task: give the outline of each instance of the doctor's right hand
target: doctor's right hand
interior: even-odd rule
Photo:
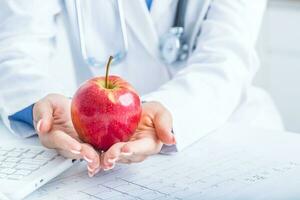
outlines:
[[[72,123],[70,110],[71,108],[71,99],[69,99],[64,96],[56,94],[50,94],[45,97],[39,101],[34,105],[33,112],[34,125],[39,137],[41,142],[45,147],[58,150],[60,154],[66,157],[74,159],[74,158],[78,159],[82,158],[86,160],[88,164],[88,172],[89,176],[95,175],[100,169],[100,165],[99,154],[93,147],[88,144],[81,142],[76,131],[75,130]]]

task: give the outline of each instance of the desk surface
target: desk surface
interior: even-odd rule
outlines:
[[[300,182],[300,157],[293,152],[300,151],[300,135],[296,134],[270,131],[227,125],[227,126],[209,135],[185,150],[175,155],[169,156],[160,155],[154,156],[139,164],[125,165],[117,165],[115,169],[108,172],[100,172],[95,178],[88,178],[85,163],[78,164],[68,171],[53,180],[27,198],[27,200],[53,200],[57,199],[64,200],[70,199],[74,200],[97,199],[213,199],[283,199],[300,197],[298,189]],[[5,136],[6,139],[11,141],[15,137]],[[5,131],[0,127],[1,138]],[[37,143],[31,139],[24,142]]]

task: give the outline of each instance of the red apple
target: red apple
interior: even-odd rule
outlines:
[[[126,142],[131,137],[138,125],[141,115],[141,104],[139,96],[130,84],[117,76],[108,76],[108,70],[112,58],[111,56],[106,69],[106,77],[98,77],[88,80],[78,89],[73,98],[71,106],[71,115],[73,124],[81,140],[92,145],[96,149],[106,151],[114,144],[118,142]]]

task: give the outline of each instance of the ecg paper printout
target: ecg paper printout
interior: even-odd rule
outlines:
[[[270,179],[284,176],[293,170],[300,171],[300,159],[296,152],[300,152],[300,135],[293,134],[254,132],[250,130],[242,133],[237,129],[229,127],[209,135],[185,150],[174,155],[161,155],[153,156],[141,163],[128,165],[117,165],[113,170],[106,172],[101,172],[93,178],[88,177],[84,163],[75,166],[66,173],[50,182],[27,198],[27,200],[65,200],[69,199],[74,200],[96,200],[108,199],[113,200],[124,199],[128,200],[135,199],[143,200],[160,199],[230,199],[230,196],[250,187]]]

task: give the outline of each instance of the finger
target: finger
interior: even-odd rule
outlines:
[[[44,134],[42,137],[41,141],[43,142],[43,145],[49,148],[58,149],[61,154],[69,158],[83,158],[87,161],[88,165],[89,176],[94,176],[100,169],[99,170],[100,165],[99,156],[97,152],[94,148],[87,144],[82,144],[67,134],[61,131],[56,130],[48,134]]]
[[[79,154],[75,154],[69,151],[63,150],[58,150],[58,153],[63,156],[67,158],[76,159],[81,159],[84,157]],[[96,168],[95,170],[89,170],[90,167],[88,167],[88,174],[91,178],[92,177],[100,171],[100,168]]]
[[[124,156],[120,156],[120,159],[117,161],[120,163],[128,164],[140,162],[144,161],[147,157],[148,156],[142,155],[138,155],[134,156],[130,156],[132,157]]]
[[[103,168],[104,169],[113,168],[116,162],[119,158],[119,156],[121,152],[121,150],[125,143],[123,142],[119,142],[121,143],[117,143],[112,146],[103,154],[103,158],[101,164]]]
[[[81,144],[76,140],[67,134],[62,131],[58,130],[54,131],[53,131],[48,134],[43,134],[39,136],[40,138],[40,140],[45,147],[53,149],[65,150],[70,152],[74,154],[78,154],[79,156],[81,149]]]
[[[95,175],[95,173],[100,167],[99,153],[90,145],[85,143],[81,144],[81,154],[85,160],[86,160],[89,173],[90,177],[91,176]]]
[[[74,159],[80,159],[83,157],[79,154],[75,154],[69,151],[65,150],[57,150],[59,154],[67,158]]]
[[[172,132],[172,118],[170,113],[166,111],[160,113],[155,115],[154,120],[154,124],[157,136],[164,144],[170,144],[168,145],[175,144],[176,144],[176,141],[174,136]]]
[[[159,152],[160,149],[162,145],[161,141],[153,139],[154,138],[148,137],[144,137],[133,141],[126,142],[122,148],[121,151],[121,155],[124,156],[132,156],[147,155],[151,155],[156,153]]]
[[[34,104],[33,110],[34,124],[36,129],[38,133],[45,133],[49,132],[52,126],[53,116],[53,108],[50,102],[46,100],[41,100],[38,102]]]

